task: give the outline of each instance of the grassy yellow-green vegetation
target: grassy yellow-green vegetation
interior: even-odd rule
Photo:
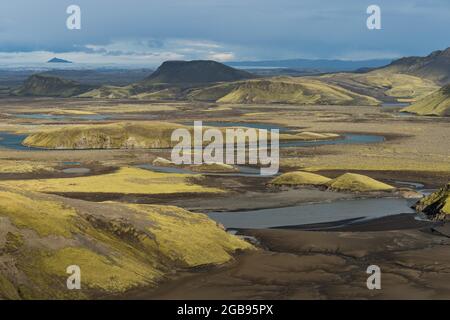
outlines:
[[[188,98],[196,100],[200,100],[213,101],[225,103],[261,103],[265,104],[272,103],[295,104],[309,105],[311,104],[360,105],[378,105],[379,101],[371,97],[355,93],[337,86],[320,81],[311,79],[288,77],[278,77],[274,78],[249,80],[215,85],[201,89],[195,90],[188,94]]]
[[[226,263],[232,259],[232,254],[237,250],[253,249],[250,244],[226,232],[205,215],[189,212],[178,207],[153,205],[135,205],[110,202],[98,203],[70,199],[12,188],[0,187],[0,237],[2,269],[0,277],[0,298],[13,299],[49,299],[70,298],[81,299],[116,294],[141,286],[153,286],[167,275],[177,269]],[[69,275],[66,271],[70,265],[80,266],[82,290],[67,290],[66,280]]]
[[[435,192],[425,197],[419,201],[416,205],[416,209],[420,211],[425,212],[426,214],[438,219],[448,219],[450,212],[450,182],[447,185]]]
[[[448,85],[443,87],[437,91],[431,94],[426,96],[412,105],[402,109],[401,111],[413,113],[420,115],[448,116],[450,116],[450,85]]]
[[[44,163],[40,162],[22,161],[0,160],[0,173],[29,173],[34,172],[45,171],[50,172],[55,170],[51,165]]]
[[[324,185],[331,180],[326,177],[317,174],[306,172],[298,171],[291,172],[285,173],[275,178],[271,182],[271,184],[278,185],[289,185],[294,186],[299,185]]]
[[[102,87],[88,91],[79,95],[80,98],[103,98],[114,99],[127,98],[134,94],[133,93],[132,86],[118,87],[120,86],[102,86]]]
[[[5,185],[22,188],[22,189],[49,193],[68,193],[72,192],[89,193],[108,193],[131,194],[163,194],[182,193],[223,192],[219,189],[204,187],[194,183],[189,180],[193,175],[160,173],[138,168],[124,167],[113,173],[101,175],[81,177],[44,179],[26,180],[12,180],[0,182],[0,185]]]
[[[160,122],[142,123],[125,122],[121,123],[90,125],[78,125],[61,127],[54,129],[47,129],[43,131],[30,134],[22,143],[27,146],[51,149],[100,149],[139,148],[168,148],[176,144],[171,141],[171,135],[174,129],[184,127],[176,124]]]
[[[40,114],[63,115],[74,116],[81,115],[79,116],[90,115],[95,115],[98,113],[93,111],[80,109],[73,109],[51,108],[41,108],[37,109],[35,108],[21,107],[17,107],[19,108],[15,108],[15,110],[10,110],[15,114],[19,113],[22,114],[34,114],[38,113]]]
[[[347,173],[338,177],[327,182],[327,186],[331,189],[336,190],[346,190],[356,192],[384,191],[390,191],[394,189],[394,187],[376,180],[367,176],[358,174],[351,173]]]
[[[38,201],[34,201],[29,198],[17,193],[2,191],[0,194],[0,207],[1,215],[8,217],[18,228],[29,228],[35,231],[41,236],[55,235],[69,237],[72,230],[70,221],[77,213],[72,209],[64,208],[63,204],[57,202],[44,200]],[[35,212],[35,215],[29,214],[31,211]]]
[[[61,109],[51,110],[50,108],[50,111],[44,113],[48,113],[56,115],[82,115],[80,116],[87,115],[96,115],[96,113],[91,111],[84,110],[70,109]],[[40,110],[38,110],[42,113],[44,111]]]
[[[379,69],[366,73],[359,74],[355,73],[340,73],[321,76],[319,79],[345,88],[361,94],[369,95],[382,100],[385,95],[395,99],[400,102],[415,101],[431,93],[439,88],[433,81],[421,78],[416,76],[392,72],[388,70]]]
[[[88,107],[87,109],[94,111],[98,113],[118,114],[123,113],[142,113],[166,111],[176,111],[178,104],[164,104],[160,103],[142,104],[118,103],[110,106],[99,106],[93,105]]]

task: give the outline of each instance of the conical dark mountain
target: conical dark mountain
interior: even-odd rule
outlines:
[[[47,63],[72,63],[72,62],[67,60],[55,57],[47,61]]]
[[[405,57],[394,61],[390,64],[382,69],[389,70],[395,72],[407,74],[431,80],[441,85],[444,85],[450,83],[450,46],[448,49],[435,51],[425,57]]]
[[[225,82],[241,80],[254,78],[255,76],[248,72],[242,70],[238,70],[215,61],[205,60],[196,60],[192,61],[165,61],[151,76],[147,78],[145,82],[150,83],[184,84],[195,84],[206,83]]]
[[[37,96],[60,97],[68,97],[77,95],[92,89],[94,88],[91,86],[83,85],[75,81],[63,79],[58,77],[48,75],[40,74],[34,74],[27,79],[22,86],[13,92],[15,95],[26,96]]]

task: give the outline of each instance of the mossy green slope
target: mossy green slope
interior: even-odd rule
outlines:
[[[401,111],[413,113],[420,115],[448,116],[450,116],[450,85],[448,85],[443,87],[437,91],[423,98],[410,106],[402,109]]]
[[[425,197],[419,201],[416,205],[416,210],[426,213],[426,214],[438,219],[448,219],[450,216],[450,182],[447,185],[435,192]]]
[[[316,104],[349,105],[378,105],[380,102],[373,98],[355,93],[337,86],[316,80],[290,77],[279,77],[275,78],[258,79],[242,81],[231,83],[220,84],[192,91],[188,94],[188,98],[195,100],[203,100],[220,102],[225,103],[270,103],[301,104],[305,105]]]
[[[148,170],[130,167],[124,167],[115,172],[106,174],[80,177],[62,178],[40,179],[13,180],[1,181],[0,185],[19,188],[25,190],[50,193],[87,193],[142,194],[163,194],[186,193],[217,193],[224,192],[220,189],[207,187],[194,183],[193,179],[201,179],[201,177],[185,174],[161,173]]]
[[[252,249],[251,245],[227,233],[205,215],[193,213],[171,206],[121,204],[112,202],[108,203],[94,203],[48,195],[11,188],[0,187],[0,256],[1,260],[0,285],[0,298],[13,299],[51,299],[70,298],[81,299],[121,293],[127,290],[142,286],[154,286],[168,274],[180,268],[187,268],[213,264],[222,264],[232,259],[233,252],[242,249]],[[67,275],[66,270],[69,265],[78,265],[81,270],[81,290],[68,290],[66,286]]]
[[[344,190],[356,192],[384,191],[390,191],[394,189],[394,187],[376,180],[367,176],[358,174],[351,173],[347,173],[338,177],[327,182],[327,186],[331,189],[336,190]]]
[[[317,174],[306,172],[298,171],[291,172],[285,173],[273,179],[270,183],[276,185],[289,185],[293,186],[298,185],[324,185],[331,180],[326,177]]]
[[[123,148],[127,149],[138,148],[168,148],[174,145],[170,140],[173,130],[184,127],[183,126],[171,123],[157,122],[146,123],[134,122],[123,122],[119,123],[94,125],[77,125],[48,130],[31,134],[23,141],[23,145],[42,148],[53,149],[116,149]]]
[[[379,100],[394,99],[400,102],[405,101],[415,101],[431,93],[440,87],[432,81],[415,76],[406,74],[398,73],[388,69],[380,69],[365,73],[340,73],[325,75],[318,77],[313,77],[325,82],[337,85],[352,91],[365,95],[373,96]]]
[[[80,98],[97,98],[97,99],[101,98],[114,99],[127,98],[133,95],[133,87],[131,86],[120,87],[118,86],[102,86],[102,87],[91,90],[86,92],[79,95]]]

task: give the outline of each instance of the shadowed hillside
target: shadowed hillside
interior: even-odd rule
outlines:
[[[431,80],[441,85],[444,85],[450,83],[450,47],[444,50],[438,50],[425,57],[407,57],[396,60],[381,70],[388,70],[391,72],[408,74]]]
[[[75,81],[63,79],[58,77],[47,75],[40,74],[36,74],[31,76],[25,81],[23,85],[13,92],[13,94],[23,96],[37,96],[60,97],[68,97],[78,95],[82,93],[92,89],[94,87],[86,85],[83,85]]]

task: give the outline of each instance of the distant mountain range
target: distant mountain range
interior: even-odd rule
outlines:
[[[37,96],[59,96],[63,97],[74,96],[89,98],[131,98],[153,100],[186,100],[231,103],[273,103],[352,105],[377,105],[383,102],[415,102],[424,99],[433,99],[433,105],[438,105],[438,114],[447,116],[448,88],[432,96],[426,97],[447,83],[450,76],[449,49],[436,51],[425,57],[409,57],[399,59],[385,66],[364,72],[336,72],[312,76],[279,76],[257,75],[210,60],[180,61],[165,61],[155,72],[140,80],[125,86],[103,85],[86,86],[77,82],[42,74],[32,76],[19,88],[13,92],[18,95]]]
[[[253,61],[227,62],[226,64],[233,67],[244,68],[289,68],[294,69],[315,70],[319,72],[355,71],[359,69],[378,68],[389,64],[393,60],[387,59],[379,59],[355,61],[351,60],[341,60],[333,59],[335,60],[321,59],[290,59],[286,60],[275,60]]]

